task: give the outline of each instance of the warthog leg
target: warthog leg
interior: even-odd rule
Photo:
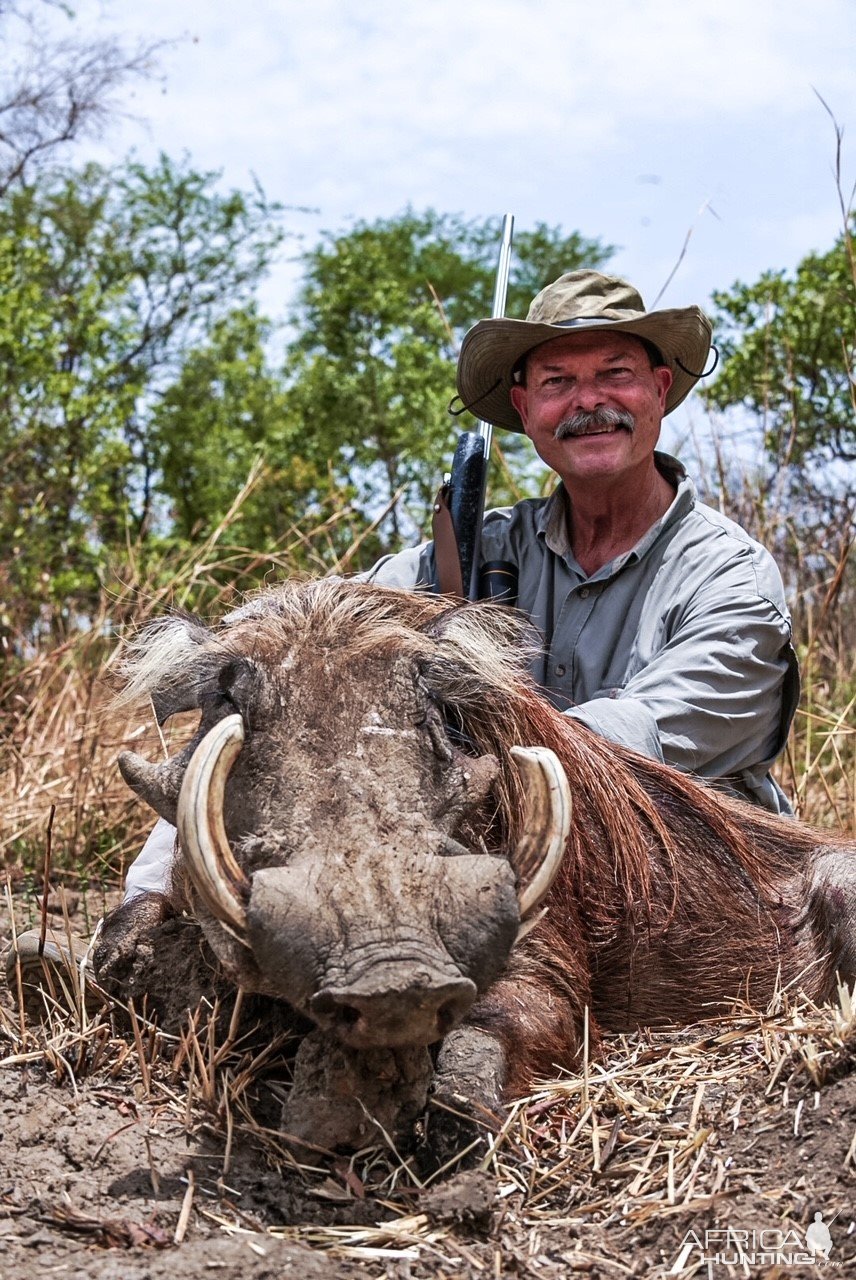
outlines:
[[[488,1141],[498,1130],[502,1122],[503,1096],[507,1073],[506,1055],[501,1041],[492,1033],[470,1025],[463,1025],[450,1032],[439,1048],[426,1123],[424,1159],[429,1170],[435,1170],[452,1162],[468,1167],[476,1163],[484,1156]]]
[[[294,1061],[294,1085],[283,1107],[281,1126],[287,1136],[307,1145],[331,1149],[342,1146],[358,1149],[388,1137],[397,1143],[409,1138],[416,1117],[424,1111],[433,1070],[430,1053],[425,1047],[355,1050],[343,1045],[335,1035],[317,1029],[304,1037]]]

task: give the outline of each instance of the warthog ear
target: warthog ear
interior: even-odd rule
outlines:
[[[193,616],[177,613],[150,622],[124,647],[118,669],[124,680],[124,687],[115,700],[114,706],[120,707],[132,705],[142,699],[151,699],[159,725],[163,724],[169,717],[181,711],[198,709],[200,702],[200,692],[210,675],[209,669],[213,662],[221,666],[220,658],[207,659],[202,655],[211,637],[210,629]]]
[[[162,726],[170,717],[181,712],[199,709],[200,701],[198,690],[193,687],[181,689],[171,689],[164,691],[155,691],[152,695],[152,704],[154,708],[158,724]]]

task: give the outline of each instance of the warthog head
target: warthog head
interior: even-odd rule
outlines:
[[[533,921],[559,864],[567,836],[570,804],[564,775],[553,753],[513,742],[514,706],[528,692],[520,672],[521,625],[499,610],[479,606],[455,610],[436,598],[326,580],[267,592],[215,628],[175,617],[144,633],[129,664],[129,696],[149,693],[162,720],[179,709],[198,708],[202,717],[196,737],[180,755],[158,766],[126,753],[119,762],[128,783],[179,830],[182,866],[210,942],[239,985],[280,997],[353,1049],[431,1044],[455,1026],[504,968],[516,939]]]

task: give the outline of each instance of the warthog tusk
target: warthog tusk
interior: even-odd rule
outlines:
[[[521,923],[518,939],[530,930],[527,925],[550,888],[561,864],[570,830],[572,806],[571,795],[565,772],[556,754],[548,748],[527,748],[516,746],[510,752],[521,773],[526,803],[526,826],[510,859],[518,877],[518,895]]]
[[[205,907],[241,941],[245,942],[246,918],[243,901],[250,887],[249,881],[237,863],[229,845],[223,819],[224,791],[226,778],[243,744],[244,734],[241,715],[233,714],[219,721],[205,736],[196,749],[187,768],[180,790],[177,809],[177,825],[189,875]]]

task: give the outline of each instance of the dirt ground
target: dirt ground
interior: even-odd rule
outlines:
[[[856,1273],[856,1008],[844,993],[839,1006],[818,1009],[796,999],[765,1015],[745,1010],[667,1035],[640,1034],[610,1041],[606,1061],[589,1063],[580,1077],[553,1082],[510,1109],[507,1123],[477,1168],[423,1177],[417,1164],[382,1146],[351,1156],[319,1152],[298,1162],[276,1131],[278,1111],[289,1085],[286,1057],[276,1044],[252,1051],[217,1044],[201,1019],[192,1034],[169,1040],[138,1019],[130,1028],[113,1014],[54,1019],[41,1028],[22,1019],[15,991],[0,994],[0,1274],[4,1279],[147,1280],[241,1275],[242,1279],[386,1277],[417,1280],[439,1277],[690,1276],[809,1276]],[[832,1237],[828,1261],[812,1262],[805,1231],[819,1212]],[[86,904],[71,898],[69,920],[84,929]],[[9,911],[0,914],[0,945],[10,937]]]

